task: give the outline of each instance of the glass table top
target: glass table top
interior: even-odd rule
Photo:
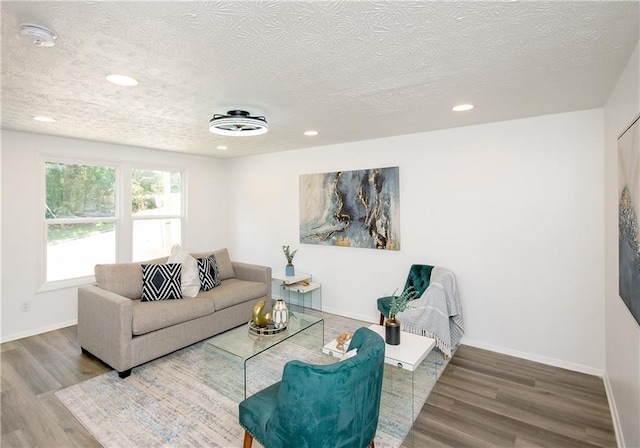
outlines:
[[[288,328],[283,332],[272,335],[255,335],[249,333],[249,323],[223,333],[209,340],[205,344],[205,350],[209,350],[214,349],[223,350],[235,356],[246,360],[276,345],[322,321],[323,319],[299,313],[290,314]]]

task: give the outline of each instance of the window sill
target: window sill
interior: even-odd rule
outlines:
[[[75,278],[56,281],[46,282],[42,284],[36,293],[40,293],[64,289],[72,288],[76,287],[90,284],[95,283],[95,276],[87,276],[85,277]]]

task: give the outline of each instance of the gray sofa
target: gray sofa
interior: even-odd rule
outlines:
[[[142,284],[142,263],[165,263],[167,257],[146,262],[105,264],[95,266],[96,284],[78,287],[78,340],[83,352],[91,354],[117,370],[121,378],[126,378],[134,367],[230,329],[249,322],[255,303],[264,298],[271,307],[271,268],[269,267],[231,261],[226,248],[213,252],[191,254],[196,258],[206,257],[214,253],[222,281],[220,285],[208,291],[200,291],[196,297],[188,297],[178,300],[168,300],[153,302],[141,302]]]

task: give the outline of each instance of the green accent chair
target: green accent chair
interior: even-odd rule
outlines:
[[[421,297],[424,292],[428,287],[430,283],[430,276],[434,266],[418,264],[413,264],[410,269],[403,291],[404,293],[411,285],[415,289],[416,295],[415,299]],[[377,308],[380,312],[380,325],[383,325],[384,319],[389,317],[391,303],[394,296],[387,296],[377,299]]]
[[[265,448],[364,448],[373,445],[378,423],[384,364],[385,343],[382,337],[367,328],[361,327],[354,334],[348,350],[358,349],[355,356],[328,365],[313,365],[298,360],[290,361],[285,365],[281,381],[262,390],[239,403],[239,423],[245,428],[244,447],[250,448],[255,437]]]

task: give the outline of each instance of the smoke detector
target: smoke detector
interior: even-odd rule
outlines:
[[[29,23],[25,23],[20,25],[20,35],[26,36],[30,38],[35,46],[46,47],[52,47],[55,45],[54,40],[57,39],[57,34],[51,30],[43,26]]]
[[[250,116],[249,112],[241,110],[232,110],[227,112],[227,115],[223,115],[217,114],[212,117],[209,122],[209,128],[210,132],[220,135],[229,136],[254,136],[263,134],[268,131],[268,125],[264,116]]]

